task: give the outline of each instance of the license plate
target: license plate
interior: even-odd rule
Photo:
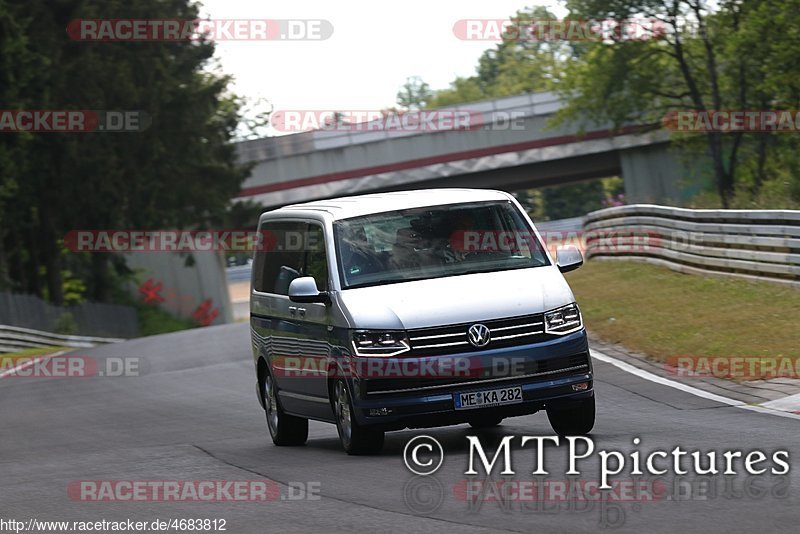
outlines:
[[[497,389],[464,393],[453,393],[455,410],[471,409],[503,405],[521,403],[523,399],[521,387],[510,387]]]

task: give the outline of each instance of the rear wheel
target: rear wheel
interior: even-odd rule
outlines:
[[[274,444],[280,446],[285,446],[302,445],[307,441],[308,433],[308,420],[303,418],[289,415],[283,412],[277,397],[277,389],[272,377],[268,374],[266,377],[264,385],[264,403],[268,428]]]
[[[359,425],[353,416],[353,410],[350,395],[344,379],[338,379],[335,383],[333,391],[334,395],[334,408],[337,430],[344,450],[350,455],[373,454],[381,451],[384,441],[384,432]]]
[[[595,398],[593,396],[568,407],[548,407],[547,412],[548,418],[553,429],[556,433],[562,436],[571,436],[584,435],[590,432],[594,426],[595,418]]]

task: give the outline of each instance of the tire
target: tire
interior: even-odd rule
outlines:
[[[503,417],[489,417],[485,416],[468,422],[471,427],[477,429],[484,429],[494,427],[499,425],[503,421]]]
[[[267,426],[274,444],[278,446],[296,446],[305,444],[308,436],[308,419],[289,415],[283,412],[278,399],[276,386],[271,376],[267,374],[263,388],[264,402]]]
[[[554,431],[561,436],[576,436],[588,434],[592,430],[595,420],[595,397],[593,396],[574,405],[567,408],[551,407],[547,408],[547,413],[549,421]]]
[[[336,425],[340,440],[345,451],[350,455],[357,455],[374,454],[381,451],[384,441],[384,432],[359,425],[353,416],[353,409],[350,394],[345,381],[341,379],[337,379],[333,387],[333,407],[336,420]]]

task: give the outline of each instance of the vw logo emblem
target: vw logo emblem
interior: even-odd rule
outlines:
[[[484,347],[490,342],[490,331],[488,327],[482,324],[474,324],[469,328],[467,333],[469,342],[476,347]]]

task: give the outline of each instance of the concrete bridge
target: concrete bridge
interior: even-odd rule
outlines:
[[[550,118],[564,105],[556,94],[548,92],[485,101],[435,111],[439,113],[467,113],[473,127],[457,129],[372,129],[367,126],[324,129],[242,142],[237,146],[240,161],[255,163],[251,176],[245,182],[239,197],[253,199],[267,207],[344,195],[393,190],[439,187],[471,187],[516,190],[617,175],[623,176],[627,202],[666,203],[687,197],[682,178],[687,172],[669,148],[668,133],[664,130],[632,125],[614,133],[607,124],[581,129],[575,123],[551,127]]]

